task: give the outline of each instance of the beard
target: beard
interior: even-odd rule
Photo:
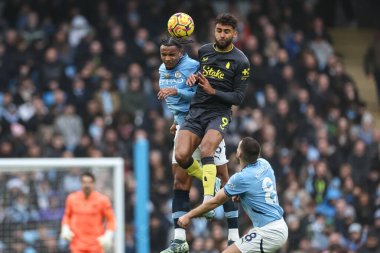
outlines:
[[[221,40],[218,41],[215,37],[215,43],[218,48],[222,50],[223,50],[229,47],[231,44],[233,40],[233,38],[229,39]]]

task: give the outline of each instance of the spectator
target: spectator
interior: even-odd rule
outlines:
[[[75,147],[79,142],[81,135],[82,137],[83,129],[82,120],[79,116],[75,114],[75,107],[72,105],[66,105],[63,114],[57,117],[54,123],[55,129],[57,132],[63,136],[65,144],[70,150],[74,149]]]
[[[365,73],[369,79],[373,79],[375,81],[376,87],[377,97],[379,105],[380,105],[380,31],[377,31],[374,35],[374,37],[372,43],[368,49],[365,55],[364,62],[364,67]]]
[[[361,225],[357,223],[354,223],[350,225],[348,230],[349,234],[349,237],[347,241],[347,248],[348,250],[356,252],[357,251],[364,245],[367,239],[368,233],[368,228],[362,228],[362,226]]]

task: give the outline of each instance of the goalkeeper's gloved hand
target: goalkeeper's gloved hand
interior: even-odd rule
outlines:
[[[101,236],[97,238],[98,241],[102,248],[105,250],[112,248],[113,242],[113,236],[114,232],[110,230],[106,230],[106,232]]]
[[[60,238],[65,239],[63,240],[71,241],[72,237],[73,239],[74,234],[70,229],[70,227],[66,224],[61,227],[61,231]]]

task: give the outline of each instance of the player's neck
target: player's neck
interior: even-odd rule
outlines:
[[[244,169],[248,164],[249,163],[243,162],[241,159],[240,162],[241,169]]]
[[[233,45],[232,43],[228,44],[230,45],[222,49],[218,47],[216,43],[215,42],[213,46],[216,51],[221,52],[228,52],[232,50],[234,46]]]
[[[92,193],[92,191],[88,192],[84,192],[83,190],[83,193],[86,199],[88,199]]]

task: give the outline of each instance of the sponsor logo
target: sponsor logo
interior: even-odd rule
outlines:
[[[161,86],[163,85],[177,87],[175,86],[181,84],[185,82],[185,79],[184,78],[180,78],[176,79],[172,78],[170,79],[160,79],[159,81],[159,85]]]
[[[208,59],[208,57],[202,57],[201,61],[204,62],[206,62]]]
[[[203,66],[202,69],[203,70],[202,73],[204,76],[214,78],[221,80],[223,80],[225,74],[219,69],[215,70],[213,67],[207,66]]]
[[[225,66],[227,70],[228,69],[230,68],[230,62],[227,62]]]

